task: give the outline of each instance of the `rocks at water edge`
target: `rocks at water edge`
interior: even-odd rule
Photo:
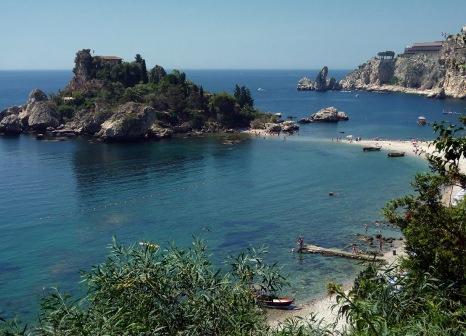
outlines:
[[[151,128],[156,120],[156,110],[150,106],[139,103],[129,102],[118,107],[116,111],[109,119],[102,123],[101,128],[97,135],[107,140],[131,140],[145,138],[150,135]]]
[[[350,120],[348,116],[345,112],[341,111],[334,107],[326,107],[313,114],[309,117],[300,119],[298,122],[302,124],[317,122],[334,122]]]
[[[29,114],[28,119],[28,125],[31,130],[38,131],[45,131],[48,127],[55,128],[60,125],[59,116],[55,107],[54,103],[47,100],[48,101],[39,101],[32,104],[28,104],[28,106],[26,110]]]
[[[276,123],[267,123],[265,124],[265,128],[267,132],[272,134],[275,133],[280,133],[282,132],[291,134],[299,130],[299,125],[298,125],[293,121],[287,120],[289,121],[285,121]]]
[[[0,112],[0,131],[5,133],[16,134],[20,133],[23,131],[44,131],[50,128],[55,128],[60,125],[59,116],[56,110],[56,106],[47,96],[42,90],[34,89],[29,96],[26,105],[22,106],[14,106],[6,109]]]
[[[0,121],[0,131],[1,131],[7,134],[17,134],[21,133],[22,129],[22,124],[20,119],[18,115],[16,114],[10,114],[6,116]]]
[[[331,77],[330,79],[327,78],[328,74],[328,67],[324,66],[319,72],[316,77],[315,82],[306,77],[304,77],[298,81],[297,90],[302,91],[316,91],[339,90],[340,88],[339,84],[335,78]]]

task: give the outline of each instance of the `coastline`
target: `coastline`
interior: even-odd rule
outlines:
[[[338,308],[333,306],[337,305],[335,295],[323,294],[304,303],[294,310],[268,310],[268,324],[272,327],[278,328],[286,319],[293,318],[299,318],[305,321],[310,319],[314,314],[316,320],[325,325],[336,323],[336,329],[342,331],[347,323],[342,319],[338,320]],[[345,140],[339,143],[346,145],[356,145],[361,147],[370,146],[381,146],[382,151],[403,151],[407,156],[416,157],[426,160],[428,154],[438,153],[432,144],[432,141],[417,141],[417,142],[398,140],[371,140],[349,141]],[[385,252],[383,258],[388,265],[392,265],[396,263],[399,258],[406,255],[403,241],[397,241],[392,249]],[[452,196],[458,192],[460,188],[457,186],[446,187],[443,193],[443,201],[447,204],[451,204]],[[459,164],[461,172],[466,173],[466,159],[461,159]],[[346,292],[350,290],[353,284],[354,279],[342,285]],[[392,252],[396,249],[396,255]]]
[[[347,323],[344,319],[338,319],[338,307],[336,307],[336,296],[325,293],[322,295],[307,301],[291,310],[286,310],[268,309],[267,312],[268,317],[267,318],[268,325],[273,328],[279,328],[280,326],[285,320],[295,318],[302,319],[303,322],[310,321],[313,315],[317,321],[321,321],[322,325],[327,325],[336,323],[336,329],[342,331]],[[393,247],[385,251],[383,256],[384,262],[388,265],[394,265],[399,259],[399,257],[405,256],[404,243],[403,241],[395,241]],[[352,279],[343,284],[343,289],[347,292],[351,289],[354,281],[354,279]],[[396,255],[392,252],[396,250]]]

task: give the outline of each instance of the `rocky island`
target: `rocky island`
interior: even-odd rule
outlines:
[[[109,141],[120,141],[167,138],[176,133],[208,133],[228,131],[241,128],[248,128],[252,122],[255,128],[265,128],[265,124],[277,121],[273,115],[260,112],[256,109],[249,89],[237,85],[233,95],[225,93],[212,94],[204,91],[202,87],[188,80],[183,72],[175,70],[168,74],[161,66],[157,65],[148,72],[145,60],[138,54],[133,62],[126,62],[116,56],[93,56],[88,48],[76,53],[74,76],[66,87],[55,94],[47,95],[39,89],[34,89],[24,105],[10,107],[0,112],[0,133],[7,134],[34,133],[40,139],[47,137],[86,135]]]
[[[324,66],[318,74],[315,80],[313,81],[307,77],[304,77],[299,80],[297,87],[297,91],[319,91],[338,90],[340,89],[340,85],[334,77],[328,78],[328,67]]]
[[[332,106],[333,107],[328,107],[324,108],[313,114],[310,117],[302,118],[297,122],[304,124],[318,122],[334,122],[350,120],[348,116],[344,111],[340,111],[336,108]]]

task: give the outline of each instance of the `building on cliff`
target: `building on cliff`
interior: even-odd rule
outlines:
[[[95,56],[96,59],[100,60],[100,61],[102,64],[115,65],[122,63],[122,58],[115,56]]]
[[[417,55],[421,54],[428,55],[438,54],[440,51],[443,45],[444,41],[436,41],[432,42],[415,43],[405,48],[403,56],[404,55],[408,56],[411,55]]]

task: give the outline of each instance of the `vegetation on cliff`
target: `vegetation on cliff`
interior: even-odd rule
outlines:
[[[67,88],[58,95],[56,101],[58,105],[78,110],[82,107],[89,107],[97,104],[100,109],[130,102],[135,102],[149,105],[158,111],[167,112],[159,116],[159,122],[174,125],[190,122],[194,128],[201,128],[206,122],[218,122],[224,127],[247,127],[251,121],[261,113],[254,108],[254,103],[250,92],[247,88],[236,86],[234,96],[227,93],[212,94],[204,92],[203,88],[187,79],[185,73],[175,70],[168,74],[161,66],[157,65],[147,72],[145,60],[138,54],[133,62],[123,62],[116,64],[103,63],[98,57],[92,57],[93,62],[83,69],[87,65],[78,63],[81,57],[77,57],[77,63],[74,71],[76,76]],[[86,83],[93,83],[92,88],[88,85],[79,85],[82,77],[86,77]],[[66,103],[61,97],[69,96],[76,98]],[[88,53],[87,49],[78,53]]]
[[[246,87],[236,86],[234,95],[225,92],[213,94],[204,91],[203,87],[198,85],[187,79],[185,73],[175,70],[168,74],[159,64],[148,71],[145,60],[138,54],[133,62],[125,62],[116,57],[92,56],[88,48],[78,52],[75,59],[74,76],[67,87],[46,99],[42,99],[48,108],[39,129],[30,127],[30,110],[36,102],[32,102],[31,106],[26,105],[21,108],[1,111],[0,120],[5,116],[15,114],[18,118],[9,117],[9,123],[4,126],[0,125],[0,131],[14,129],[15,133],[30,131],[44,131],[58,128],[70,130],[80,134],[95,135],[99,136],[103,134],[112,139],[133,139],[132,135],[126,138],[126,134],[138,134],[138,138],[152,137],[157,138],[169,136],[173,133],[195,131],[215,132],[231,128],[247,128],[254,119],[265,120],[272,119],[271,115],[260,112],[254,106],[254,101],[250,92]],[[126,119],[121,107],[130,106],[128,103],[140,104],[138,109],[140,118],[132,118],[130,123],[123,123]],[[101,126],[105,123],[110,132],[101,132]],[[20,113],[22,123],[17,125]],[[140,130],[135,133],[133,128]],[[107,136],[114,133],[115,137]],[[54,121],[47,124],[47,120]],[[106,122],[113,119],[113,123]]]

